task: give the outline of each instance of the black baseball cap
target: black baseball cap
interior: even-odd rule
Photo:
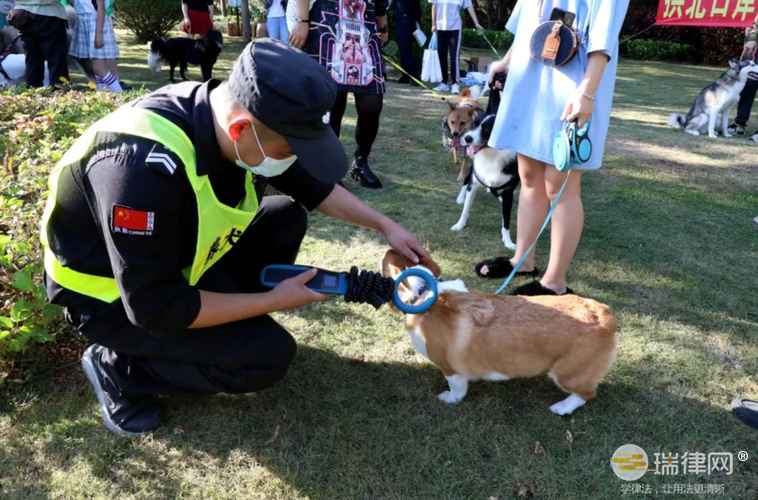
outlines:
[[[347,159],[341,144],[330,126],[324,122],[324,115],[332,109],[337,93],[337,86],[326,70],[309,55],[278,40],[264,38],[248,43],[235,62],[228,80],[228,86],[234,99],[242,105],[267,126],[285,137],[301,165],[312,175],[323,182],[333,183],[342,179],[347,170]]]

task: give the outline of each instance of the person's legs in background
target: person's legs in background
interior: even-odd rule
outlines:
[[[400,65],[407,73],[416,78],[419,78],[420,74],[417,62],[413,55],[413,45],[414,41],[413,32],[416,28],[415,23],[412,18],[406,15],[401,15],[395,21],[395,37],[398,45],[399,53]],[[406,75],[402,75],[398,81],[400,83],[410,83],[413,81]]]
[[[437,30],[437,48],[443,81],[435,88],[436,91],[443,92],[447,92],[451,89],[448,82],[451,82],[449,71],[448,59],[450,50],[450,45],[453,31]]]
[[[450,55],[451,81],[450,79],[451,87],[451,93],[458,94],[460,91],[458,84],[460,77],[459,60],[460,62],[461,34],[461,30],[451,31],[450,48]]]
[[[347,97],[348,93],[344,91],[338,91],[332,110],[329,113],[329,122],[336,136],[339,138],[341,131],[341,123],[346,109]]]
[[[359,94],[353,93],[356,105],[357,121],[355,132],[355,138],[357,146],[351,170],[351,176],[363,186],[372,189],[378,189],[382,188],[382,183],[369,167],[368,159],[374,142],[378,133],[383,102],[383,94]]]
[[[729,133],[740,135],[745,135],[745,129],[749,120],[754,100],[758,91],[758,80],[747,79],[747,82],[740,95],[740,99],[737,106],[737,114],[732,124],[729,128]]]
[[[30,20],[23,27],[21,33],[26,52],[26,84],[33,87],[40,87],[44,85],[45,62],[47,62],[51,85],[58,85],[69,80],[67,52],[66,20],[51,16],[32,15]]]

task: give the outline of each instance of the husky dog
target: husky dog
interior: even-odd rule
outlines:
[[[479,188],[484,188],[496,197],[501,205],[502,222],[501,231],[501,238],[504,245],[507,249],[515,250],[516,246],[511,238],[509,229],[515,189],[520,183],[517,165],[516,152],[509,150],[501,150],[493,148],[487,146],[495,120],[495,114],[489,114],[477,120],[471,130],[463,135],[463,141],[467,146],[467,155],[473,158],[473,165],[465,180],[457,199],[457,203],[463,205],[463,210],[457,223],[451,227],[451,231],[461,231],[465,228],[476,193]]]
[[[697,96],[686,116],[679,114],[672,114],[668,121],[671,126],[681,129],[692,135],[700,135],[707,130],[709,137],[718,137],[715,130],[717,119],[721,116],[721,129],[724,137],[732,137],[728,130],[728,119],[729,111],[738,101],[741,93],[748,79],[758,79],[758,65],[750,61],[739,61],[733,58],[729,63],[729,68],[719,79],[705,87]]]

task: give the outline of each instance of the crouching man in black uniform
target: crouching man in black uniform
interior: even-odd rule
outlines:
[[[308,55],[267,38],[248,45],[239,57],[227,82],[186,83],[165,87],[123,107],[91,126],[53,169],[42,229],[48,296],[52,302],[64,306],[67,320],[92,342],[81,361],[98,399],[106,428],[121,435],[140,435],[160,425],[155,395],[175,392],[244,393],[266,388],[283,378],[295,353],[295,340],[267,314],[298,307],[326,298],[304,286],[314,275],[306,272],[266,292],[259,284],[259,273],[266,264],[294,262],[307,227],[306,210],[318,209],[327,215],[378,230],[394,248],[414,260],[425,261],[429,256],[414,236],[393,221],[370,208],[335,183],[347,170],[345,155],[336,136],[321,118],[333,105],[337,88],[327,72]],[[270,196],[258,201],[253,184],[254,175],[263,176],[280,191],[291,196]]]

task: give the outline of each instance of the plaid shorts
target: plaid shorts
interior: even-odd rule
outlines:
[[[69,50],[69,54],[74,57],[86,59],[117,59],[119,55],[119,51],[110,17],[106,16],[104,21],[103,32],[103,48],[95,49],[96,18],[96,14],[84,13],[77,13],[77,19],[74,33]]]

